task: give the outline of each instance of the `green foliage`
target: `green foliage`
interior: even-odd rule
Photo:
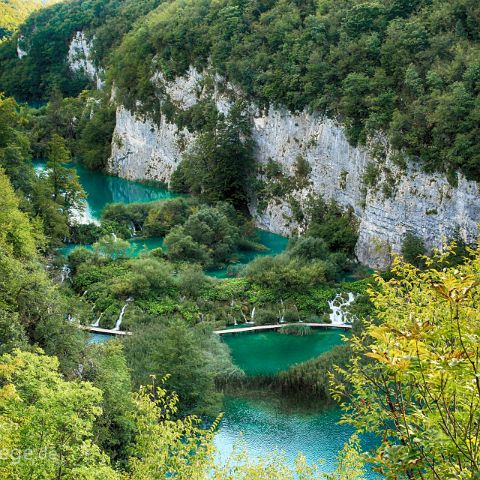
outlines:
[[[205,332],[200,328],[193,329],[180,321],[172,321],[167,323],[144,325],[125,341],[125,352],[128,364],[132,372],[132,378],[136,386],[148,383],[150,375],[156,375],[159,379],[168,373],[172,375],[168,381],[169,388],[179,396],[180,400],[179,406],[182,412],[194,412],[204,414],[214,414],[221,409],[221,395],[215,390],[215,377],[228,374],[234,368],[224,345],[209,332]]]
[[[424,265],[424,261],[423,256],[426,255],[426,249],[423,240],[411,232],[407,232],[404,238],[402,243],[401,250],[402,255],[406,262],[410,263],[418,267]]]
[[[330,380],[329,375],[333,374],[335,368],[347,365],[351,357],[351,350],[348,345],[336,345],[328,352],[317,357],[297,365],[292,366],[286,371],[279,373],[277,382],[282,392],[292,395],[299,395],[300,392],[307,397],[319,398],[325,400],[331,400],[330,389]]]
[[[412,479],[457,478],[474,478],[478,471],[477,460],[480,446],[476,440],[480,411],[480,394],[478,378],[479,350],[479,328],[477,303],[480,250],[475,250],[464,265],[444,268],[450,252],[447,247],[445,252],[426,262],[425,271],[396,259],[393,269],[394,278],[387,280],[377,278],[378,289],[370,293],[380,322],[368,322],[364,333],[351,341],[354,357],[346,368],[339,371],[353,388],[349,389],[337,385],[335,392],[337,398],[345,395],[353,401],[344,405],[345,411],[344,421],[353,424],[358,430],[373,432],[382,442],[371,456],[371,461],[388,479],[404,475]]]
[[[58,2],[60,0],[0,0],[0,40],[5,36],[10,35],[28,16],[31,12]]]
[[[112,461],[117,464],[121,463],[126,464],[128,457],[128,448],[132,442],[135,427],[130,417],[134,408],[134,403],[130,393],[132,389],[130,373],[128,369],[121,345],[115,342],[107,342],[102,344],[94,345],[89,352],[89,361],[86,365],[82,375],[84,380],[90,382],[102,391],[101,412],[94,425],[94,436],[98,444],[109,456]]]
[[[12,456],[6,455],[0,459],[0,473],[3,478],[24,478],[35,472],[39,476],[50,478],[56,477],[101,478],[111,479],[118,478],[108,464],[108,458],[93,441],[93,425],[97,416],[101,414],[100,402],[102,397],[101,391],[86,382],[70,382],[63,380],[58,370],[58,361],[54,358],[17,350],[1,357],[0,384],[0,422],[2,426],[1,446],[3,452],[11,452]],[[18,452],[16,458],[14,452]]]
[[[56,85],[64,95],[72,97],[77,95],[87,86],[91,84],[91,80],[82,72],[75,74],[71,72],[67,63],[67,56],[69,44],[75,33],[81,31],[86,32],[88,40],[94,39],[95,48],[93,52],[94,62],[98,65],[104,63],[114,47],[119,44],[125,33],[129,31],[134,23],[159,5],[160,0],[75,0],[70,2],[61,2],[53,8],[45,8],[31,15],[21,27],[17,35],[0,45],[0,89],[18,98],[27,100],[48,98],[51,89]],[[29,54],[19,60],[16,53],[17,39],[21,48]]]
[[[113,133],[116,122],[114,105],[107,99],[102,99],[97,102],[91,102],[87,104],[88,116],[79,127],[78,141],[76,147],[76,153],[83,164],[90,169],[99,170],[104,170],[106,166],[107,161],[110,156]]]
[[[298,323],[296,324],[291,324],[283,326],[278,331],[279,334],[288,335],[303,336],[307,336],[312,334],[313,333],[313,329],[309,326]]]
[[[258,309],[255,313],[254,322],[255,320],[255,325],[267,325],[276,324],[279,319],[279,315],[275,311],[268,309]]]
[[[331,0],[323,0],[317,4],[297,4],[290,2],[252,5],[202,2],[163,4],[126,36],[113,61],[112,74],[118,86],[120,102],[135,110],[135,101],[141,99],[146,111],[154,111],[155,89],[150,80],[159,67],[168,78],[183,74],[191,64],[201,69],[211,62],[216,70],[238,85],[261,104],[285,105],[294,112],[310,107],[340,118],[346,126],[349,139],[354,143],[364,143],[369,135],[385,131],[395,147],[418,159],[429,169],[452,170],[460,169],[471,178],[479,178],[478,128],[478,118],[479,7],[476,1],[419,0],[412,2],[364,3],[348,0],[339,5]]]
[[[131,244],[128,241],[118,238],[114,235],[108,235],[98,239],[100,240],[93,245],[93,252],[100,256],[111,259],[128,258],[132,248]]]
[[[250,137],[250,127],[242,110],[243,106],[237,103],[229,113],[226,119],[220,117],[216,124],[201,133],[192,149],[185,156],[172,177],[172,189],[179,191],[193,193],[205,201],[211,203],[223,200],[230,200],[236,208],[246,209],[247,191],[252,174],[253,166],[252,143]]]
[[[47,163],[48,175],[48,179],[51,186],[53,199],[62,206],[65,211],[71,214],[74,209],[79,210],[83,207],[82,200],[86,197],[79,182],[78,177],[74,171],[65,167],[71,160],[70,153],[65,144],[65,140],[55,132],[48,144],[48,159]]]
[[[334,252],[343,252],[350,256],[354,255],[354,251],[357,240],[357,221],[352,211],[344,212],[335,202],[327,203],[321,198],[317,198],[311,202],[307,209],[308,225],[307,235],[323,239],[330,250]]]
[[[194,204],[189,200],[180,198],[171,200],[164,201],[157,204],[150,209],[144,223],[145,233],[151,236],[166,236],[174,226],[181,225],[186,221],[189,215],[193,212]]]
[[[183,226],[178,226],[171,230],[165,239],[165,244],[168,248],[167,255],[170,260],[177,261],[189,261],[211,267],[222,264],[228,260],[236,250],[239,240],[239,229],[236,223],[237,219],[235,212],[229,204],[220,204],[216,207],[203,207],[188,217]]]

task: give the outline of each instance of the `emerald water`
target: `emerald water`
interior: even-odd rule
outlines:
[[[300,451],[311,465],[321,460],[321,471],[328,472],[334,470],[336,457],[354,431],[350,426],[337,424],[341,417],[341,410],[337,407],[323,408],[319,407],[313,412],[276,396],[266,395],[259,397],[239,397],[225,396],[224,413],[215,442],[220,460],[226,460],[241,439],[251,458],[267,457],[275,451],[282,452],[289,464],[293,464]],[[341,342],[342,333],[337,330],[315,330],[312,335],[303,337],[290,335],[284,335],[274,332],[226,334],[221,338],[228,346],[235,364],[244,370],[247,375],[274,374],[298,363],[322,354]],[[376,446],[372,437],[362,437],[362,449],[367,450]],[[381,478],[373,472],[367,472],[365,479],[376,480]]]
[[[132,181],[90,170],[77,163],[73,163],[69,166],[75,169],[79,177],[79,181],[87,194],[86,205],[82,218],[88,222],[94,222],[100,219],[103,208],[110,203],[132,203],[158,201],[178,197],[179,195],[159,186],[152,186],[140,182]],[[257,230],[258,242],[265,246],[267,250],[255,251],[240,251],[236,259],[237,264],[247,264],[257,256],[269,255],[281,253],[287,246],[288,238],[261,230]],[[150,238],[128,239],[132,246],[130,257],[136,257],[143,249],[150,250],[163,246],[163,238],[152,237]],[[220,269],[207,272],[209,276],[220,278],[227,278],[229,273],[228,266]],[[46,160],[34,160],[34,166],[37,172],[45,171],[47,165]],[[77,245],[68,245],[58,251],[66,256],[73,251]],[[85,245],[85,248],[90,249],[91,245]]]
[[[273,331],[254,333],[247,333],[229,334],[222,336],[222,340],[228,345],[234,362],[238,366],[248,375],[266,375],[273,374],[286,369],[293,364],[300,363],[328,351],[334,346],[342,343],[342,332],[333,329],[325,330],[316,330],[307,336],[284,335]]]
[[[87,204],[86,213],[89,218],[96,220],[100,218],[103,208],[110,203],[124,203],[147,202],[178,197],[178,195],[158,186],[152,186],[140,182],[132,181],[109,175],[96,171],[90,170],[77,163],[73,163],[69,165],[75,169],[79,177],[80,182],[87,194]],[[46,169],[46,160],[34,160],[34,166],[37,171],[42,171]]]
[[[150,237],[146,238],[130,239],[128,240],[131,245],[131,249],[128,255],[133,258],[137,257],[142,251],[149,251],[159,247],[163,247],[163,238],[157,237]],[[59,248],[58,252],[65,256],[67,256],[76,248],[80,246],[76,244],[69,244],[64,247]],[[92,245],[81,245],[88,250],[92,250]]]
[[[215,438],[215,445],[218,451],[219,458],[226,460],[241,436],[251,458],[267,457],[275,451],[282,452],[291,465],[300,452],[305,456],[308,462],[312,464],[322,460],[322,470],[329,472],[334,469],[336,456],[354,431],[351,427],[344,425],[338,425],[341,415],[340,408],[329,408],[313,414],[294,410],[284,410],[275,403],[275,399],[256,400],[230,397],[226,397],[224,403],[225,413],[220,425],[219,431]],[[363,448],[368,448],[368,443],[364,442]],[[368,479],[375,479],[374,475],[369,475]]]

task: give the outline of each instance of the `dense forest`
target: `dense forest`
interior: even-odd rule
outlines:
[[[58,2],[60,0],[2,0],[0,3],[0,39],[5,36],[11,35],[16,28],[25,21],[28,16],[34,11]]]
[[[66,65],[68,41],[76,31],[83,30],[94,40],[94,55],[97,63],[108,69],[108,76],[116,85],[119,101],[133,110],[138,99],[152,117],[162,104],[152,81],[154,73],[160,69],[168,78],[183,74],[190,64],[202,69],[211,63],[217,72],[241,87],[248,96],[261,104],[283,105],[294,111],[312,109],[339,119],[346,127],[351,143],[362,143],[380,134],[388,136],[392,146],[400,152],[420,161],[427,170],[462,171],[468,178],[479,179],[478,124],[480,7],[475,0],[390,0],[383,2],[341,1],[299,2],[201,2],[130,2],[90,0],[69,2],[57,8],[46,9],[31,17],[20,29],[25,47],[31,54],[21,61],[16,58],[16,38],[0,47],[0,89],[21,99],[45,98],[51,85],[56,83],[67,95],[76,95],[87,81],[73,78]]]
[[[246,206],[256,167],[244,100],[296,110],[318,111],[343,122],[352,145],[386,134],[395,150],[419,161],[428,171],[463,172],[468,178],[479,179],[480,6],[475,0],[296,1],[116,0],[72,0],[36,11],[12,34],[0,42],[0,161],[0,475],[4,479],[123,479],[364,480],[372,470],[387,479],[432,480],[477,478],[480,470],[480,337],[478,309],[480,250],[457,239],[442,249],[427,252],[421,239],[408,232],[390,271],[374,274],[355,260],[358,223],[352,212],[320,197],[308,200],[302,234],[291,238],[282,253],[269,256]],[[236,391],[249,396],[261,390],[268,398],[281,397],[293,403],[311,402],[318,408],[343,407],[342,421],[354,431],[329,472],[299,456],[294,464],[276,452],[254,460],[240,443],[226,461],[219,461],[214,442],[226,396]],[[96,221],[80,221],[89,199],[75,167],[87,168],[91,175],[104,171],[111,149],[117,104],[157,120],[164,116],[198,134],[193,148],[186,152],[171,181],[172,196],[165,200],[106,204]],[[230,350],[214,331],[240,325],[276,325],[280,336],[309,337],[318,325],[330,326],[331,300],[351,298],[344,313],[351,333],[329,351],[276,373],[249,377],[234,361]],[[185,73],[191,64],[201,70],[212,68],[243,91],[228,114],[222,115],[208,99],[181,112],[153,82],[158,70],[168,79]],[[103,71],[106,87],[94,91],[91,78],[70,70],[66,57],[72,37],[81,30],[93,44],[92,61]],[[103,343],[93,343],[90,327],[125,333]],[[297,158],[294,181],[301,182],[309,165]],[[135,243],[161,239],[161,247],[135,249]],[[361,442],[366,433],[377,442],[366,452]],[[266,168],[274,178],[278,173],[273,159]],[[239,261],[246,252],[253,255],[248,264]],[[18,59],[17,45],[27,54]],[[212,273],[223,268],[224,278]]]

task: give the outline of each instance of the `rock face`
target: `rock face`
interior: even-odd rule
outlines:
[[[28,55],[28,52],[23,48],[22,48],[25,41],[25,39],[23,35],[19,37],[17,41],[17,46],[16,51],[17,49],[17,55],[19,59],[21,59]]]
[[[75,73],[82,73],[92,80],[96,83],[97,89],[101,89],[103,86],[103,82],[101,78],[103,71],[97,68],[93,62],[91,54],[92,48],[92,42],[88,40],[84,32],[78,31],[80,32],[76,32],[69,46],[68,57],[68,62],[70,70]]]
[[[373,149],[352,147],[348,142],[341,126],[316,114],[302,113],[297,114],[273,108],[261,113],[252,103],[249,108],[252,120],[252,134],[256,146],[255,155],[257,162],[264,165],[273,160],[279,164],[285,176],[294,176],[299,157],[308,163],[310,172],[301,186],[280,198],[268,198],[261,201],[252,195],[250,209],[259,227],[281,234],[293,234],[305,228],[295,220],[294,209],[305,207],[310,197],[321,196],[326,199],[332,199],[345,208],[351,209],[358,220],[359,236],[356,251],[359,260],[370,267],[382,269],[388,267],[394,253],[399,253],[404,236],[409,231],[422,238],[428,248],[441,246],[442,242],[458,233],[465,241],[474,241],[477,237],[477,226],[480,221],[480,198],[478,184],[458,175],[458,185],[454,188],[442,174],[426,174],[413,162],[394,163],[386,145],[380,159],[377,152],[374,159]],[[117,121],[109,164],[111,172],[129,179],[155,179],[168,183],[184,152],[192,143],[196,136],[163,119],[158,126],[148,119],[138,118],[120,106],[117,111]],[[219,111],[226,113],[231,105],[232,95],[242,94],[230,88],[215,88],[213,92],[205,92],[201,86],[202,74],[191,68],[186,76],[171,82],[164,82],[160,75],[155,79],[178,108],[186,110],[207,94],[214,99]]]

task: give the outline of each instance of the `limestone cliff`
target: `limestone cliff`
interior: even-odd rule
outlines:
[[[103,72],[101,69],[97,68],[93,61],[91,53],[92,51],[92,42],[86,36],[84,32],[80,31],[76,32],[69,45],[68,55],[67,59],[70,70],[74,73],[82,73],[91,80],[95,82],[97,88],[101,89],[103,86],[102,76]]]
[[[457,186],[452,186],[443,174],[425,174],[414,162],[397,159],[379,139],[369,149],[352,147],[348,142],[341,126],[317,114],[289,112],[271,107],[268,111],[261,111],[252,104],[248,107],[251,117],[256,160],[262,166],[273,160],[280,165],[285,176],[294,176],[299,157],[308,163],[310,172],[301,185],[280,198],[259,199],[252,195],[249,209],[260,227],[280,234],[290,234],[302,229],[296,219],[295,211],[305,206],[310,196],[320,195],[327,199],[332,199],[345,208],[352,209],[359,222],[359,237],[356,250],[359,261],[375,268],[386,268],[393,253],[399,253],[405,232],[410,231],[423,239],[428,247],[440,246],[442,241],[453,236],[456,230],[465,241],[475,241],[480,218],[479,185],[458,175]],[[195,135],[162,118],[158,126],[146,118],[138,118],[120,106],[117,111],[117,120],[109,166],[112,172],[128,179],[155,179],[168,183],[184,152],[192,143]],[[178,109],[186,109],[208,94],[214,99],[219,111],[227,112],[233,96],[242,94],[229,86],[207,91],[201,81],[203,75],[191,67],[186,76],[168,83],[159,75],[156,80]],[[221,79],[215,77],[216,88],[221,84]]]

